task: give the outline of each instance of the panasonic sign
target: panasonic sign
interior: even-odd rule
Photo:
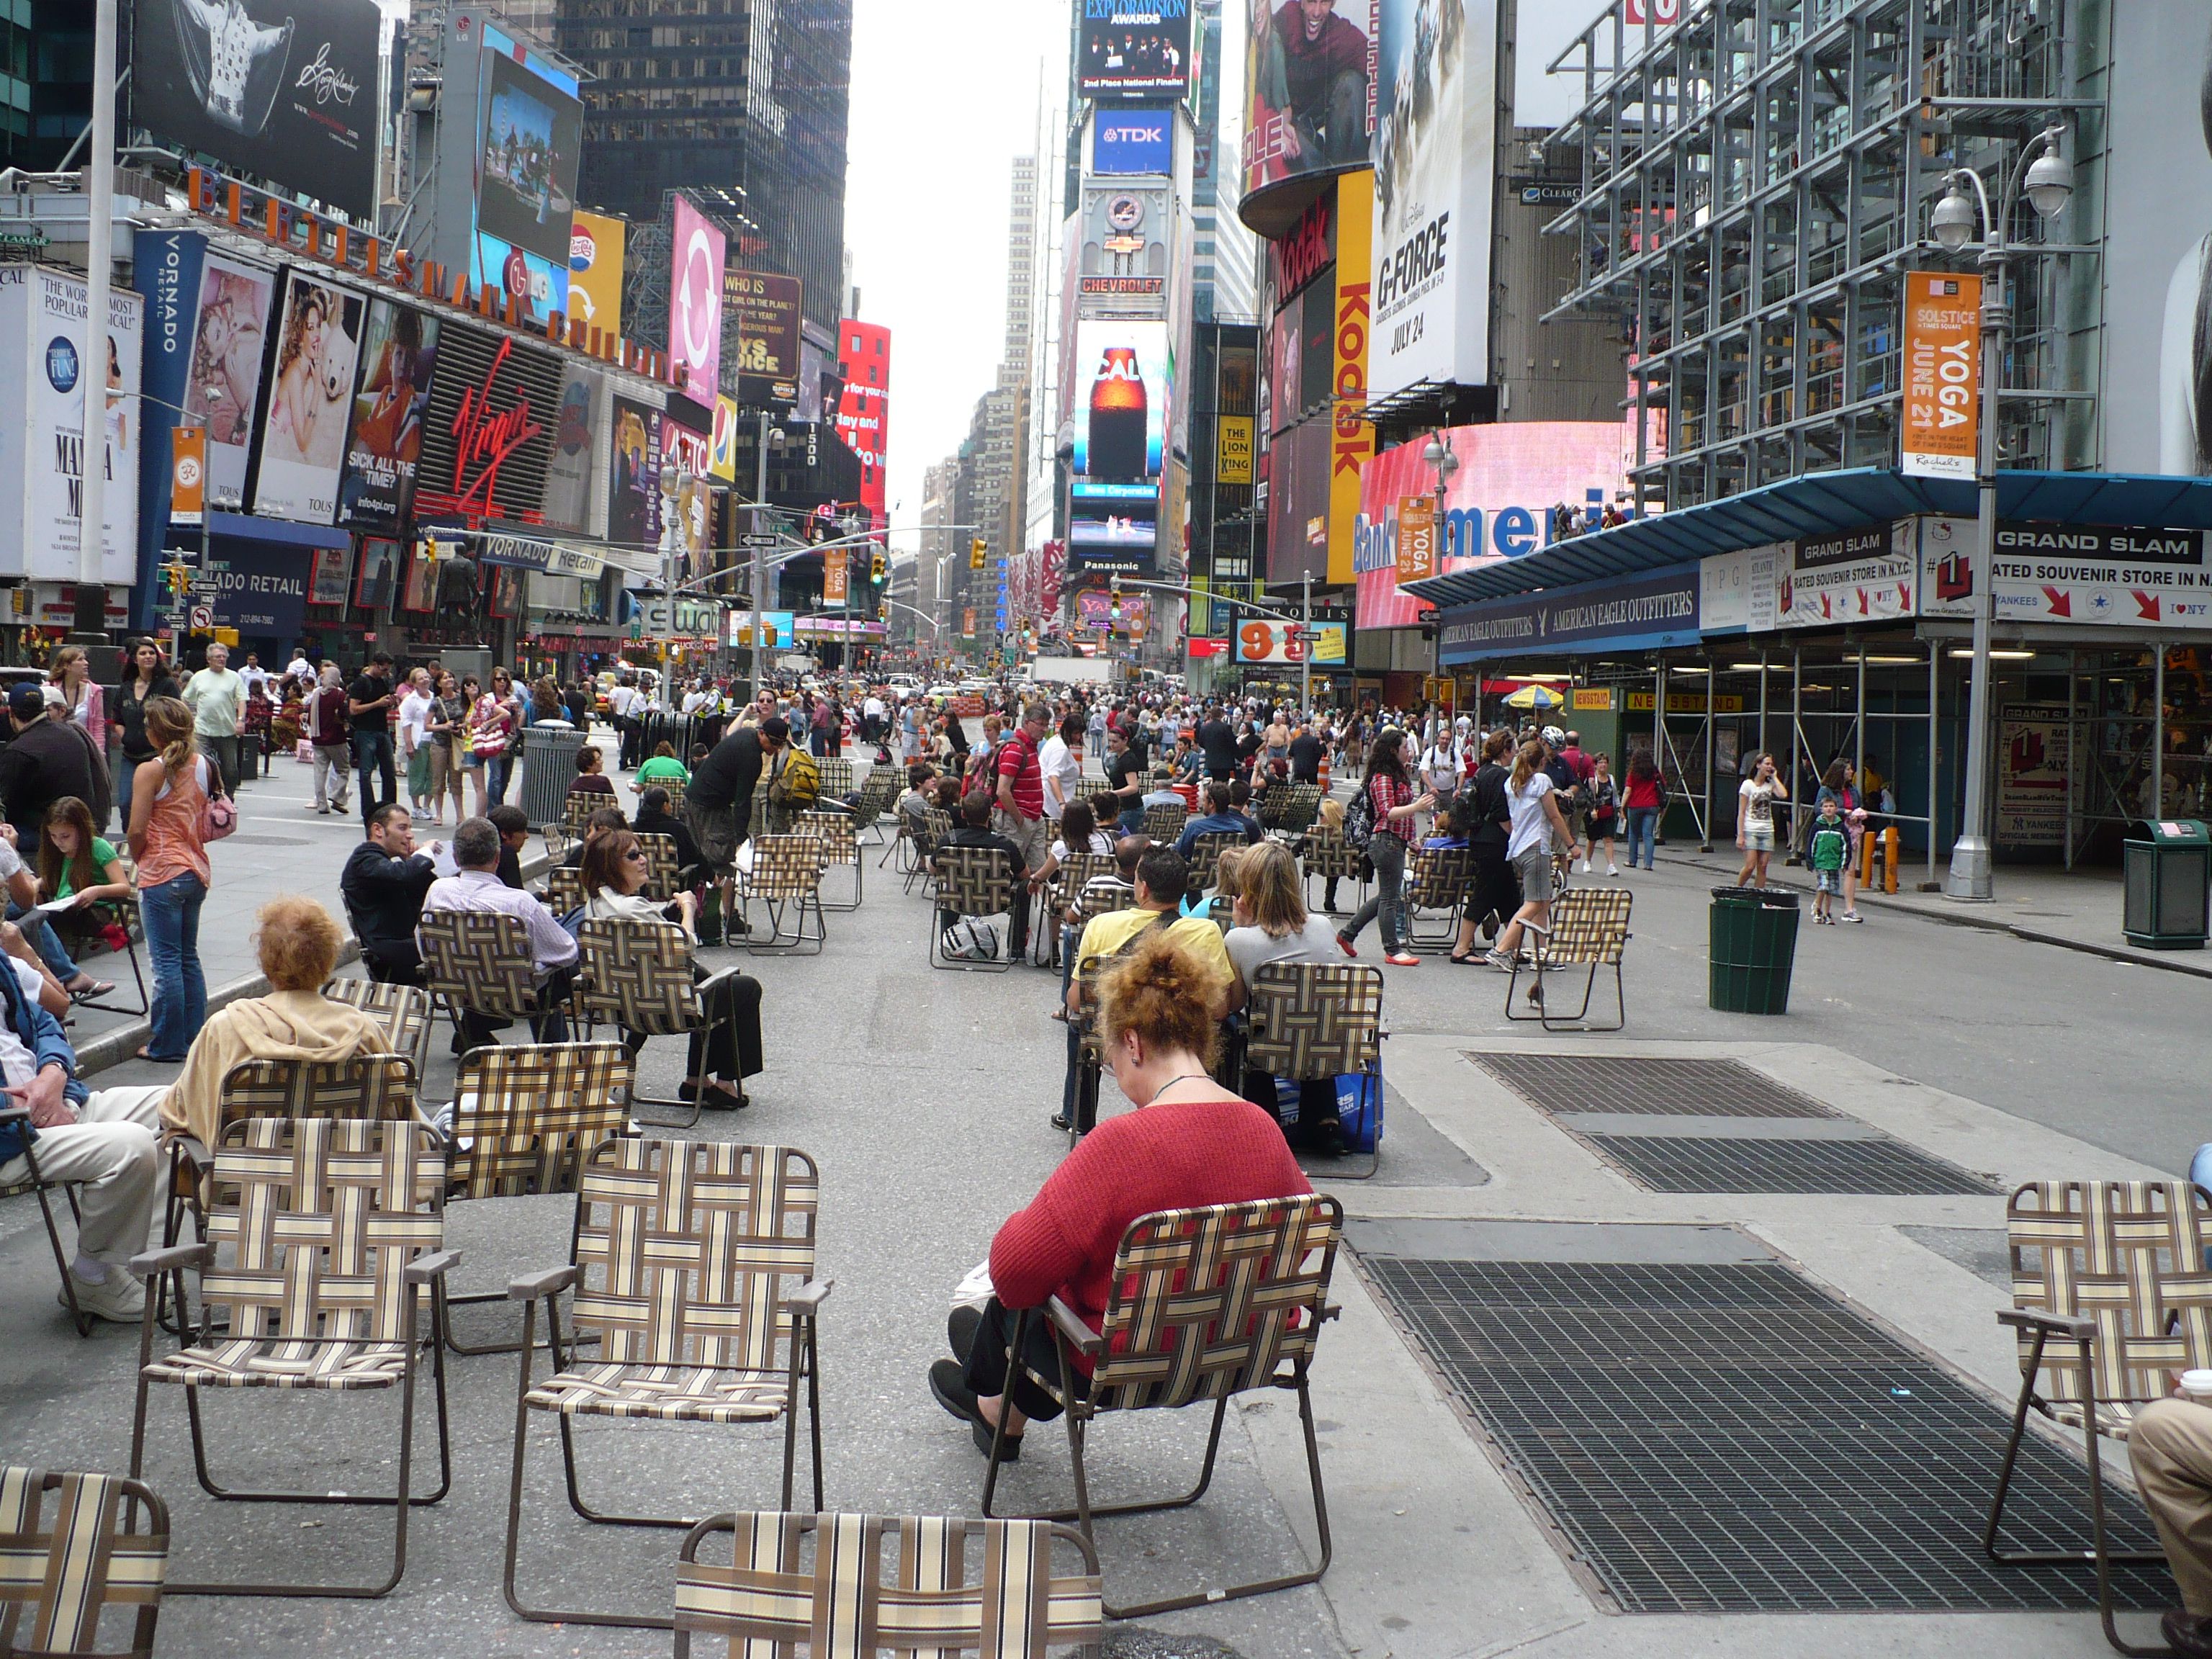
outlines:
[[[1094,119],[1091,171],[1099,175],[1168,174],[1172,169],[1172,111],[1169,109],[1102,109]]]

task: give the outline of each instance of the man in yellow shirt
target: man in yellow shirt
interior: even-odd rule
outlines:
[[[1243,1002],[1243,989],[1226,951],[1220,929],[1208,919],[1179,917],[1177,908],[1188,884],[1188,864],[1170,847],[1152,845],[1138,861],[1134,879],[1135,908],[1098,915],[1085,926],[1076,951],[1077,974],[1071,978],[1066,1003],[1069,1017],[1067,1064],[1062,1111],[1052,1119],[1054,1128],[1069,1129],[1075,1113],[1081,1066],[1080,1037],[1077,1024],[1082,964],[1115,955],[1146,930],[1158,926],[1207,967],[1216,983],[1211,1013],[1218,1021]]]

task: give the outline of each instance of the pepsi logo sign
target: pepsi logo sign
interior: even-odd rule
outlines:
[[[572,230],[569,261],[571,271],[579,274],[588,272],[595,263],[597,252],[596,240],[589,230],[579,222]]]

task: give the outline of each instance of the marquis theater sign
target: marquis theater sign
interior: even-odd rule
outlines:
[[[441,337],[439,369],[426,422],[417,489],[417,516],[433,513],[522,523],[541,522],[561,389],[561,364],[551,354],[519,343],[513,337],[448,325]]]

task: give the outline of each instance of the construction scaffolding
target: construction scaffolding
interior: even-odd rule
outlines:
[[[1895,462],[1900,389],[1900,294],[1909,269],[1972,269],[1972,251],[1948,254],[1927,236],[1928,211],[1954,167],[1972,167],[1992,184],[2023,142],[2056,120],[2086,181],[2103,156],[2106,11],[2094,0],[1683,0],[1680,22],[1628,24],[1613,6],[1551,65],[1581,78],[1583,105],[1545,144],[1553,166],[1581,165],[1581,196],[1545,229],[1577,240],[1577,282],[1549,317],[1604,309],[1620,315],[1631,349],[1629,404],[1646,411],[1632,476],[1648,509],[1679,508],[1808,472]],[[2051,256],[2016,262],[2000,451],[2004,466],[2066,469],[2095,465],[2094,392],[2093,356],[2100,304],[2097,243],[2072,234],[2069,215],[2045,230],[2023,203],[2008,236]]]

